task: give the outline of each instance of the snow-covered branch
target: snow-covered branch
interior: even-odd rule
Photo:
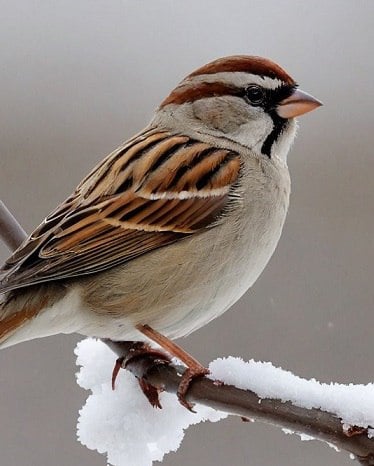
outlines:
[[[197,403],[195,415],[181,406],[174,395],[168,394],[176,392],[183,368],[176,365],[149,367],[140,361],[129,364],[126,372],[120,375],[116,390],[111,390],[110,377],[115,357],[111,349],[119,356],[125,356],[130,346],[126,343],[109,343],[111,350],[103,342],[89,339],[80,343],[77,348],[78,363],[81,367],[77,383],[93,392],[80,412],[78,435],[81,442],[91,448],[108,454],[108,461],[114,465],[131,464],[135,466],[151,465],[153,460],[161,460],[166,452],[177,449],[183,437],[183,431],[190,425],[205,420],[216,421],[231,414],[280,426],[286,433],[297,432],[304,440],[315,438],[327,442],[335,448],[346,450],[363,465],[374,466],[374,440],[373,436],[374,416],[374,384],[360,385],[321,384],[313,379],[306,380],[266,363],[245,362],[235,358],[220,359],[210,363],[211,379],[206,377],[193,382],[187,394],[187,400]],[[25,237],[24,230],[0,201],[0,236],[11,249],[17,247]],[[135,382],[135,378],[129,372],[137,376],[145,376],[151,384],[164,390],[161,399],[163,410],[152,409]],[[224,384],[217,384],[214,379],[221,380]]]
[[[271,363],[264,363],[251,361],[247,363],[238,358],[229,357],[225,359],[217,359],[210,364],[211,376],[193,382],[187,394],[187,400],[230,414],[238,415],[253,420],[257,420],[279,426],[287,433],[294,432],[300,434],[303,440],[313,438],[325,441],[336,448],[348,451],[364,465],[374,465],[374,430],[370,428],[374,425],[374,384],[362,385],[322,384],[313,379],[305,380],[279,368],[274,367]],[[171,393],[176,393],[183,369],[179,366],[171,366],[160,365],[149,370],[140,363],[134,362],[126,368],[138,377],[145,376],[152,385]],[[129,344],[109,342],[109,346],[120,356],[126,356]],[[217,384],[214,380],[220,380],[225,384]]]

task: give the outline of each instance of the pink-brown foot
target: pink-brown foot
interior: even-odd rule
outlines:
[[[190,411],[195,413],[193,408],[194,404],[187,401],[185,397],[189,389],[192,382],[196,379],[203,377],[209,373],[209,370],[204,367],[204,366],[201,365],[187,368],[183,374],[177,391],[177,395],[178,399],[182,406],[186,407]]]
[[[143,393],[153,407],[162,408],[159,399],[159,393],[162,391],[150,384],[146,379],[146,373],[155,366],[160,365],[170,364],[171,360],[169,356],[163,352],[158,350],[152,349],[148,344],[140,342],[135,342],[132,346],[127,356],[125,357],[118,358],[115,364],[112,375],[112,389],[115,390],[115,381],[121,368],[127,368],[130,364],[135,363],[141,364],[141,374],[143,375],[136,376]]]
[[[185,397],[192,381],[205,375],[209,374],[209,370],[205,368],[202,364],[190,355],[174,342],[157,331],[148,325],[140,325],[140,324],[135,327],[150,339],[159,345],[171,355],[183,362],[187,367],[187,368],[182,376],[177,392],[177,396],[180,403],[189,410],[193,412],[193,404],[187,401]],[[218,384],[222,382],[217,381]]]

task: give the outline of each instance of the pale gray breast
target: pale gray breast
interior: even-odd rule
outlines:
[[[96,277],[87,277],[82,288],[86,304],[96,312],[98,325],[104,312],[103,327],[108,325],[108,312],[113,316],[113,332],[118,332],[117,338],[137,338],[131,330],[133,324],[144,323],[153,326],[171,339],[183,336],[199,328],[228,309],[256,280],[272,255],[279,239],[287,211],[290,186],[288,169],[282,162],[252,157],[244,162],[243,174],[235,191],[232,205],[224,220],[214,228],[148,254]],[[95,336],[104,336],[96,329]],[[117,322],[124,322],[120,329]]]

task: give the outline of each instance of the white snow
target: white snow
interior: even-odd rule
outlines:
[[[302,433],[296,432],[290,429],[284,428],[280,429],[287,435],[298,435],[301,441],[308,441],[315,440],[315,437]]]
[[[321,383],[314,379],[306,380],[280,368],[274,367],[270,362],[256,362],[252,360],[245,362],[240,358],[231,357],[225,358],[220,358],[212,362],[209,366],[211,373],[210,378],[219,379],[227,384],[234,385],[239,388],[251,390],[260,397],[278,399],[292,402],[294,405],[310,409],[315,408],[337,414],[345,424],[365,427],[374,426],[374,383],[354,385],[356,384]]]
[[[116,358],[113,352],[101,341],[92,339],[86,339],[78,343],[75,351],[77,358],[77,365],[82,366],[77,376],[77,381],[80,386],[92,392],[80,412],[77,429],[78,440],[90,449],[96,450],[100,453],[106,453],[109,464],[115,466],[151,466],[153,461],[161,461],[165,454],[178,449],[184,436],[184,431],[191,425],[208,420],[215,422],[226,417],[228,415],[200,405],[195,405],[196,414],[190,412],[179,404],[174,394],[161,393],[160,399],[163,409],[152,408],[142,392],[134,376],[126,371],[120,371],[116,383],[115,392],[111,388],[111,374]]]
[[[207,420],[215,422],[226,417],[226,414],[200,405],[195,406],[196,414],[191,413],[179,404],[174,394],[162,393],[160,397],[163,410],[152,408],[141,391],[135,378],[129,372],[120,371],[114,392],[111,388],[111,375],[115,360],[115,354],[100,340],[87,339],[80,342],[76,347],[77,363],[81,368],[77,376],[78,383],[81,387],[91,391],[86,403],[80,411],[78,422],[78,438],[82,444],[101,453],[106,453],[109,464],[113,466],[151,466],[154,461],[161,461],[166,453],[177,450],[184,436],[184,431],[191,425]],[[320,383],[314,379],[306,380],[267,363],[251,361],[245,362],[239,358],[230,357],[213,361],[209,367],[211,373],[210,377],[240,388],[254,391],[261,398],[273,398],[289,401],[298,406],[308,408],[317,408],[337,414],[345,424],[365,427],[374,426],[374,384],[361,385],[329,383]],[[302,440],[312,440],[310,436],[300,435]],[[369,434],[374,432],[369,428]],[[282,429],[288,433],[292,431]]]

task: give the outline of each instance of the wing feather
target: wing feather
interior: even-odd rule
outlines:
[[[238,178],[240,170],[240,159],[238,154],[228,150],[217,148],[189,137],[155,129],[148,129],[127,142],[102,161],[78,186],[74,193],[51,213],[45,220],[14,253],[3,266],[0,284],[0,292],[48,281],[95,273],[131,260],[148,252],[184,238],[202,229],[212,226],[228,203],[230,190]]]

